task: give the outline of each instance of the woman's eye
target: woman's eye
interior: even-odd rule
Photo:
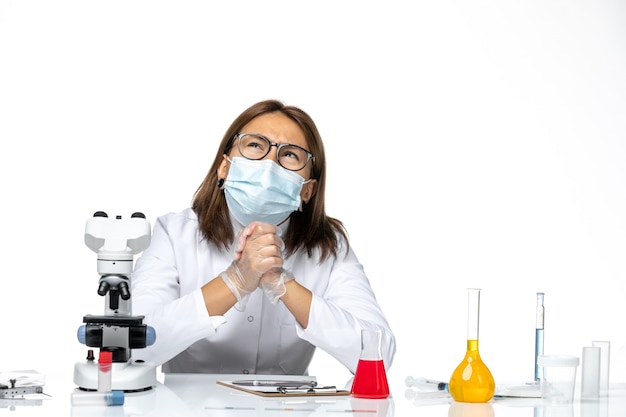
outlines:
[[[253,148],[262,149],[262,145],[259,143],[253,142],[248,145],[248,146]]]

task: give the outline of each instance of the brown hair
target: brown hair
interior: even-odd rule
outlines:
[[[327,216],[325,212],[325,156],[323,142],[315,124],[307,113],[295,106],[288,106],[277,100],[265,100],[257,103],[248,108],[236,118],[227,130],[221,141],[214,160],[206,176],[194,194],[192,208],[197,215],[201,232],[206,239],[219,247],[226,248],[234,241],[234,234],[224,193],[217,185],[218,180],[217,172],[225,154],[229,154],[233,143],[232,139],[245,125],[258,116],[268,113],[279,112],[293,120],[303,130],[309,151],[316,157],[309,162],[312,164],[311,177],[317,180],[317,190],[307,204],[303,203],[302,211],[296,211],[291,214],[288,230],[283,238],[288,256],[302,247],[306,249],[309,257],[317,246],[321,249],[321,261],[331,255],[336,256],[339,245],[338,234],[345,239],[347,251],[349,245],[347,233],[342,223],[338,220]]]

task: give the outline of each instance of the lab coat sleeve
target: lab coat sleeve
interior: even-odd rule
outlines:
[[[176,266],[174,248],[163,218],[159,218],[155,224],[150,246],[137,261],[131,280],[132,286],[133,314],[145,316],[144,323],[155,328],[156,340],[154,344],[143,349],[133,350],[133,357],[160,365],[172,358],[198,340],[214,333],[216,326],[225,321],[223,316],[209,317],[200,288],[181,296],[178,271]]]
[[[297,331],[300,337],[308,341],[333,356],[354,374],[361,354],[361,340],[360,329],[365,328],[383,330],[382,353],[385,366],[388,370],[392,364],[396,349],[395,337],[385,317],[362,267],[351,249],[343,257],[341,251],[331,268],[328,284],[323,292],[312,291],[313,295],[310,313],[309,326],[305,329],[298,326]]]

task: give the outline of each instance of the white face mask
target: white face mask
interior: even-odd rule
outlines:
[[[224,191],[228,207],[235,219],[245,226],[254,221],[260,221],[277,225],[284,221],[294,211],[298,210],[300,206],[300,193],[305,182],[301,176],[294,172],[283,168],[270,159],[262,160],[251,160],[241,157],[234,157],[231,161],[231,166],[225,181]]]

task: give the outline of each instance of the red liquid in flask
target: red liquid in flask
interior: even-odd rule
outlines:
[[[382,399],[389,397],[389,388],[383,360],[368,360],[360,359],[358,363],[351,391],[352,396],[357,398]]]

